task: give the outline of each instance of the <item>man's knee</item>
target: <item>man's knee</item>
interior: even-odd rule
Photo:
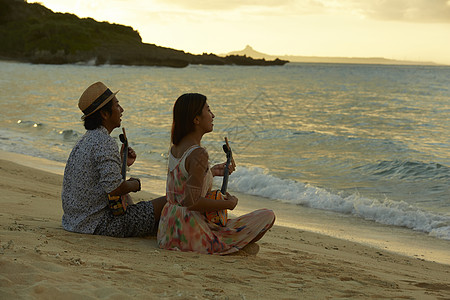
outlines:
[[[153,204],[155,219],[156,222],[160,222],[159,221],[161,215],[161,212],[163,208],[167,201],[166,196],[161,196],[161,197],[151,200],[152,204]]]

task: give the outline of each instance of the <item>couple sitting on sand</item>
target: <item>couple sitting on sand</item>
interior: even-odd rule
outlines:
[[[228,219],[225,225],[215,224],[204,213],[232,209],[237,205],[238,199],[228,193],[221,199],[210,199],[206,196],[211,190],[213,176],[223,176],[225,171],[224,164],[219,164],[209,168],[208,152],[201,146],[201,140],[204,134],[212,131],[214,115],[211,111],[204,95],[198,94],[184,94],[176,100],[173,110],[173,119],[166,191],[166,196],[149,201],[143,201],[133,204],[128,194],[141,190],[141,181],[135,177],[124,181],[121,171],[123,148],[120,152],[117,144],[110,134],[116,127],[120,127],[123,110],[115,94],[100,81],[88,87],[81,96],[78,105],[83,113],[84,125],[87,131],[74,147],[68,159],[65,170],[62,192],[62,204],[64,212],[62,222],[64,229],[73,232],[121,237],[144,236],[157,234],[158,247],[172,250],[191,251],[208,254],[229,254],[247,248],[253,248],[255,244],[272,226],[275,220],[275,215],[271,210],[261,209],[234,219]],[[127,166],[132,165],[137,157],[132,148],[128,148]],[[110,204],[117,198],[127,201],[118,203],[124,209],[119,214]],[[230,166],[230,173],[234,170],[234,166]]]

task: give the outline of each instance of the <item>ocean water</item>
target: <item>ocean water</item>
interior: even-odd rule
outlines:
[[[114,91],[119,90],[118,99],[125,110],[122,121],[131,145],[139,155],[130,173],[153,183],[157,193],[163,193],[167,167],[167,155],[170,144],[171,112],[174,101],[181,93],[196,92],[205,94],[215,115],[214,131],[204,137],[204,146],[208,149],[212,163],[223,162],[225,158],[222,147],[224,137],[228,136],[238,168],[230,177],[229,190],[243,194],[261,196],[271,201],[308,207],[426,233],[438,239],[450,240],[450,66],[408,66],[329,64],[290,64],[275,67],[191,66],[181,69],[150,67],[67,65],[58,66],[0,62],[1,112],[0,149],[63,162],[67,159],[71,149],[84,132],[77,106],[79,96],[89,84],[101,80]],[[120,132],[117,128],[112,134],[116,139]]]

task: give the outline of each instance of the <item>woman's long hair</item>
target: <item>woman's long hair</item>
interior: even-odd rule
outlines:
[[[191,132],[194,131],[194,118],[199,115],[201,115],[202,111],[207,99],[207,97],[201,94],[195,93],[188,93],[180,96],[176,101],[173,110],[173,120],[171,136],[171,142],[175,145],[179,144],[183,137],[184,137]]]

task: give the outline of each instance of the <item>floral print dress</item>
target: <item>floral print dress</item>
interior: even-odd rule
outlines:
[[[169,150],[169,166],[166,189],[167,202],[162,210],[157,237],[158,244],[160,248],[173,250],[190,251],[207,254],[218,254],[222,255],[232,253],[241,249],[254,239],[257,235],[268,230],[273,222],[275,217],[273,211],[266,209],[261,209],[239,217],[235,219],[228,219],[227,225],[223,227],[209,221],[202,212],[191,211],[182,204],[185,197],[186,185],[188,174],[185,168],[185,160],[192,152],[201,146],[194,145],[185,151],[181,158],[175,158]],[[211,188],[212,184],[212,174],[209,168],[204,179],[202,190],[203,198]]]

